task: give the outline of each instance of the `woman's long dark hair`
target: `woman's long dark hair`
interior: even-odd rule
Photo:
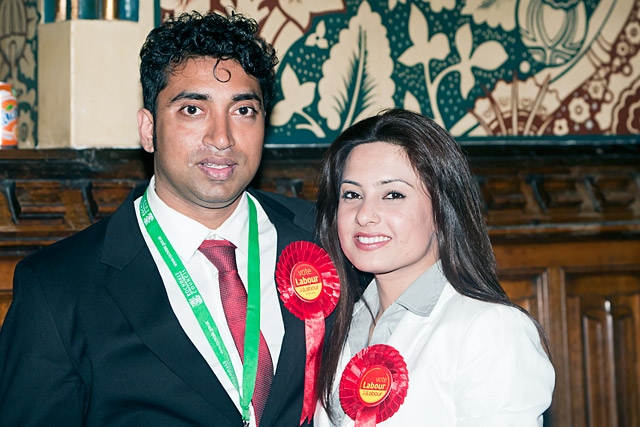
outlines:
[[[523,309],[512,303],[498,281],[496,261],[483,217],[480,194],[466,157],[459,145],[450,134],[432,120],[422,115],[401,109],[389,109],[376,116],[365,119],[345,130],[330,146],[324,156],[321,167],[318,187],[316,228],[320,241],[333,260],[341,281],[341,295],[335,311],[335,322],[325,350],[318,383],[318,396],[325,408],[329,408],[330,397],[341,352],[347,336],[355,303],[360,297],[366,285],[363,275],[348,260],[340,247],[337,228],[337,214],[340,197],[340,184],[347,159],[353,148],[359,145],[376,142],[383,142],[402,147],[410,163],[420,178],[431,197],[433,217],[438,239],[438,250],[444,274],[453,287],[461,294],[479,300],[516,307],[529,316],[538,328],[543,342],[548,347],[546,337],[540,325]]]

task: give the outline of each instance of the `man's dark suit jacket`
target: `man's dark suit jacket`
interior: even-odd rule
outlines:
[[[140,188],[131,193],[125,203],[110,217],[21,261],[14,272],[14,299],[0,333],[0,425],[7,427],[46,426],[56,427],[91,426],[152,426],[156,427],[187,426],[242,426],[241,415],[206,362],[185,334],[171,308],[159,273],[138,226],[133,202],[145,188]],[[261,422],[261,427],[273,426],[298,427],[302,406],[305,359],[304,323],[287,311],[280,302],[285,333],[272,387]],[[290,241],[313,240],[314,211],[312,203],[264,192],[252,191],[277,229],[279,254]]]

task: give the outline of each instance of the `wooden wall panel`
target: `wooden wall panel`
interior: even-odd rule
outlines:
[[[14,256],[8,255],[0,256],[0,328],[11,302],[12,293],[11,291],[12,287],[13,273],[15,266],[22,257],[15,255]]]
[[[548,415],[547,425],[581,427],[623,427],[640,425],[639,410],[640,376],[638,360],[640,345],[640,238],[629,239],[528,242],[524,244],[514,242],[494,244],[494,248],[501,271],[501,280],[509,295],[517,301],[522,301],[524,283],[530,283],[528,289],[536,289],[538,309],[531,304],[532,294],[525,298],[524,306],[532,307],[530,312],[541,321],[549,336],[556,374],[556,386],[553,403]]]
[[[640,425],[639,408],[640,373],[638,367],[640,340],[640,269],[635,271],[619,271],[603,273],[589,273],[567,274],[567,323],[571,341],[571,357],[572,397],[576,400],[572,405],[579,412],[580,407],[584,407],[584,414],[575,414],[580,426],[631,426]]]
[[[0,290],[0,316],[3,320],[4,319],[11,303],[12,295],[10,291]]]
[[[546,308],[548,305],[548,275],[545,269],[531,270],[505,270],[500,270],[500,280],[501,284],[511,299],[517,304],[525,309],[543,325],[548,322],[548,317],[546,314]]]

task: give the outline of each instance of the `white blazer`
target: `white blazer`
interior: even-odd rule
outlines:
[[[542,347],[537,329],[527,316],[515,308],[480,301],[460,295],[448,282],[430,316],[422,317],[408,311],[400,322],[387,343],[397,349],[404,358],[409,374],[409,384],[406,399],[396,413],[378,426],[481,427],[541,427],[543,423],[542,413],[550,406],[555,378],[554,369]],[[318,405],[313,423],[317,427],[332,426],[323,407]],[[342,353],[334,388],[338,388],[340,378],[351,353],[347,343]],[[355,422],[345,415],[340,426],[353,426]]]

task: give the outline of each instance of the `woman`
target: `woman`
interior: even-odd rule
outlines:
[[[364,120],[343,132],[325,153],[319,181],[317,230],[322,243],[332,258],[341,280],[341,292],[332,333],[327,343],[318,384],[319,405],[315,420],[315,426],[343,426],[371,422],[394,426],[417,425],[441,427],[452,426],[542,426],[542,413],[550,406],[555,374],[549,358],[546,338],[541,328],[526,312],[510,301],[498,281],[494,255],[483,219],[478,191],[464,154],[452,137],[432,120],[409,111],[394,109]],[[369,285],[361,283],[361,271],[374,276]]]

